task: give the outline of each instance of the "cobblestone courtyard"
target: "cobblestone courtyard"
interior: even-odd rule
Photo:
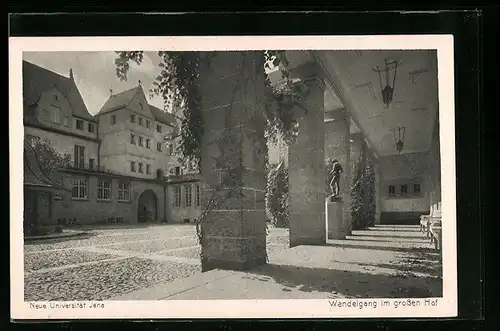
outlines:
[[[113,229],[93,229],[91,238],[45,243],[40,242],[24,245],[25,291],[24,297],[26,301],[49,300],[67,301],[74,300],[106,300],[112,297],[191,275],[201,272],[199,257],[199,247],[197,241],[195,227],[191,225],[157,225],[159,226]],[[268,248],[269,254],[286,248],[286,239],[284,231],[281,235],[270,235]]]

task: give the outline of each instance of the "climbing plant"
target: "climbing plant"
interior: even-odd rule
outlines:
[[[373,164],[369,158],[361,158],[355,161],[355,165],[353,175],[353,185],[351,188],[351,204],[350,208],[352,223],[352,228],[355,230],[365,229],[374,225],[375,219],[375,174]]]
[[[271,218],[271,224],[276,227],[288,227],[290,215],[289,210],[289,188],[288,169],[285,167],[283,162],[279,163],[281,164],[270,166],[267,176],[266,203],[267,211]]]

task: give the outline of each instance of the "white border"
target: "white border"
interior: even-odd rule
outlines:
[[[11,213],[10,226],[11,252],[11,315],[12,319],[141,318],[321,318],[362,317],[457,317],[457,284],[455,167],[454,80],[453,35],[399,35],[379,36],[256,36],[190,37],[25,37],[9,38],[9,94],[10,174],[11,178],[10,195],[10,210],[19,212]],[[420,308],[401,307],[397,309],[380,307],[376,309],[332,308],[327,300],[235,300],[191,301],[131,301],[127,302],[105,301],[104,309],[29,309],[29,303],[24,302],[24,278],[22,221],[23,200],[22,183],[22,149],[23,121],[21,72],[23,51],[112,51],[121,49],[155,51],[160,49],[173,51],[190,50],[251,50],[274,49],[292,50],[391,49],[436,49],[438,57],[439,102],[441,157],[442,213],[445,219],[443,226],[443,298],[438,299],[438,306],[423,306],[423,299]]]

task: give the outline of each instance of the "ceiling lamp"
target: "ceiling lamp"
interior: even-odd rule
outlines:
[[[398,64],[397,61],[389,61],[385,59],[385,69],[380,69],[378,65],[376,69],[371,69],[378,73],[379,78],[382,97],[382,100],[386,109],[387,107],[388,109],[393,99],[394,90],[396,78],[397,68]],[[382,83],[382,78],[383,74],[381,73],[385,73],[385,87],[383,81]],[[392,78],[390,73],[393,72]]]
[[[403,126],[404,127],[400,127],[393,129],[394,139],[396,147],[398,151],[398,153],[401,153],[402,150],[404,145],[405,127]]]

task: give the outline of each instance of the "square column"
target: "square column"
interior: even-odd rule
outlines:
[[[290,209],[290,223],[289,227],[290,239],[290,247],[301,245],[324,245],[326,241],[325,206],[326,189],[325,184],[324,143],[324,133],[323,129],[324,117],[324,81],[316,64],[308,63],[291,71],[292,77],[301,77],[308,85],[309,91],[305,101],[305,106],[308,110],[307,114],[299,120],[299,134],[296,140],[289,148],[289,159]]]
[[[202,270],[206,271],[216,268],[235,270],[246,270],[266,262],[265,174],[264,170],[266,147],[264,137],[265,121],[263,113],[264,97],[264,76],[260,52],[219,52],[210,57],[210,63],[200,63],[200,87],[204,125],[201,168],[203,186],[201,204],[203,217],[201,222]]]
[[[350,225],[351,219],[350,208],[351,195],[350,197],[351,177],[350,134],[350,119],[346,109],[335,109],[337,110],[328,111],[325,116],[326,120],[324,124],[325,132],[325,155],[327,159],[337,159],[344,171],[341,175],[339,184],[340,188],[340,199],[332,202],[326,202],[327,214],[327,233],[328,239],[343,239],[350,234]]]

